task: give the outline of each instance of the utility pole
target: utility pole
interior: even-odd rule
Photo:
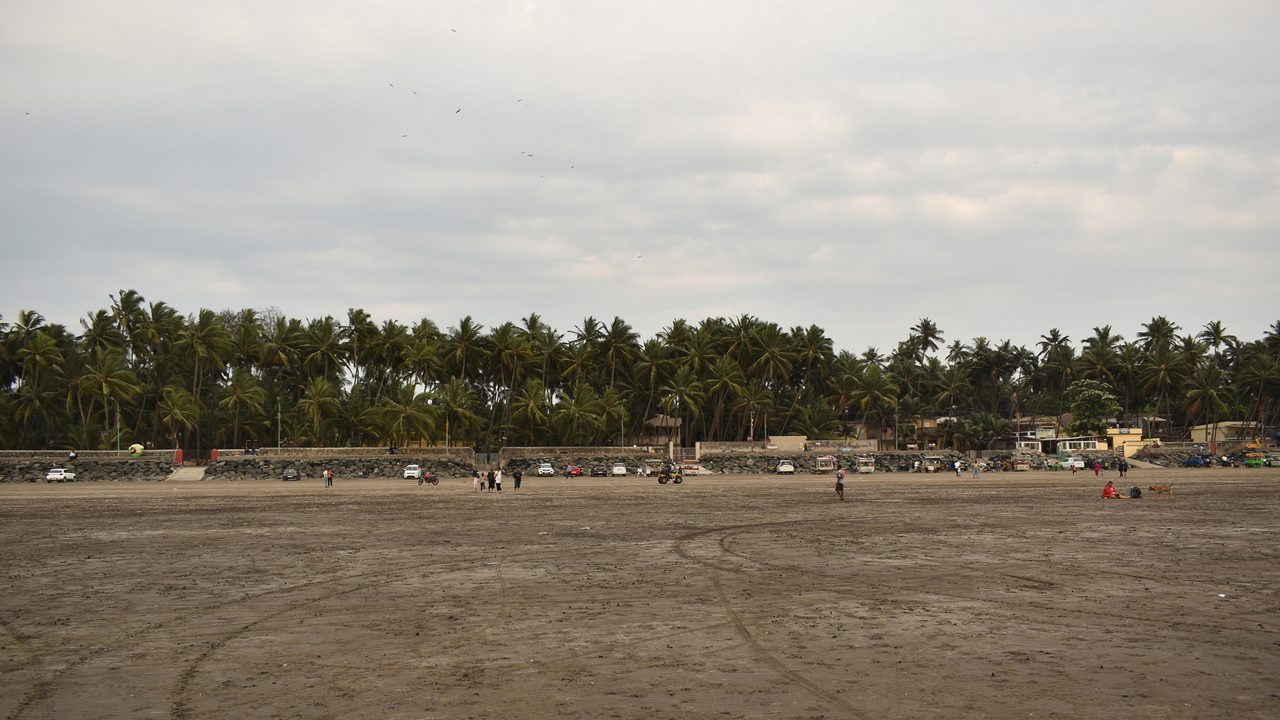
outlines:
[[[282,401],[278,399],[277,416],[277,450],[281,450],[281,439],[282,435],[281,422],[282,412],[281,407]]]

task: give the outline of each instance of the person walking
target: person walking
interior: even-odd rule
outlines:
[[[487,483],[487,491],[490,492],[494,491],[495,487],[495,473],[493,469],[488,470],[486,475]]]
[[[844,501],[844,482],[845,472],[843,468],[837,468],[836,475],[836,481],[835,490],[839,500]]]
[[[980,478],[982,467],[981,463],[976,460],[973,464],[972,478],[976,479]]]
[[[482,488],[482,483],[481,476],[477,469],[473,468],[471,472],[473,480],[473,488],[474,492],[481,492]]]
[[[523,474],[521,469],[518,468],[513,471],[514,486],[513,491],[515,492],[519,492],[521,485]]]
[[[502,472],[500,468],[495,472],[495,482],[496,492],[501,492],[502,486]]]

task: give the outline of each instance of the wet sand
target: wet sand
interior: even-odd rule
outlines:
[[[1280,469],[1136,470],[1120,486],[1174,482],[1174,497],[1105,502],[1093,473],[995,473],[980,479],[914,475],[850,476],[844,503],[835,501],[831,477],[690,477],[683,486],[659,486],[653,479],[529,478],[520,494],[476,495],[469,480],[445,480],[436,488],[396,479],[282,482],[0,485],[0,553],[5,581],[0,615],[0,712],[7,718],[940,718],[1275,718],[1280,708]]]

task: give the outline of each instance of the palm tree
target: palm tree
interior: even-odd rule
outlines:
[[[192,394],[186,390],[176,385],[165,386],[162,392],[162,397],[158,405],[160,420],[170,429],[174,448],[182,447],[178,441],[179,430],[189,431],[195,428],[199,418],[200,410],[198,403]]]
[[[308,321],[300,349],[303,354],[302,359],[309,371],[316,373],[321,377],[336,380],[340,369],[346,364],[347,356],[342,337],[342,329],[331,315],[321,319]]]
[[[530,444],[534,444],[537,437],[537,428],[544,425],[549,417],[549,408],[547,402],[546,388],[540,381],[531,377],[513,396],[511,401],[512,420],[527,427],[527,439]]]
[[[116,327],[114,320],[106,310],[100,310],[79,321],[83,330],[79,344],[82,351],[90,354],[96,350],[105,351],[119,350],[123,352],[126,346],[126,338]]]
[[[711,369],[705,382],[704,389],[707,396],[713,403],[713,415],[708,435],[711,439],[720,439],[719,426],[729,400],[740,394],[745,380],[745,374],[737,362],[727,355],[719,356]]]
[[[1162,347],[1169,347],[1177,336],[1180,327],[1163,316],[1157,316],[1147,323],[1143,324],[1143,330],[1136,334],[1144,351],[1151,352]]]
[[[333,383],[326,378],[317,376],[311,378],[302,396],[296,404],[296,409],[311,423],[311,444],[318,447],[324,440],[322,425],[327,418],[338,414],[341,409],[341,404],[338,392]]]
[[[444,361],[454,377],[461,380],[472,380],[482,364],[484,356],[482,338],[483,326],[475,322],[470,316],[465,316],[456,327],[450,327],[445,343]]]
[[[885,420],[892,417],[898,406],[898,387],[892,375],[882,370],[878,365],[870,364],[864,367],[862,375],[856,379],[856,385],[852,397],[853,406],[860,412],[864,427],[874,418],[877,422],[877,439],[881,437]]]
[[[774,404],[771,392],[759,379],[750,379],[745,385],[733,403],[732,409],[735,414],[741,416],[739,437],[745,435],[749,442],[754,443],[755,437],[755,419],[758,415],[763,419],[762,426],[767,437],[768,418]]]
[[[1190,380],[1186,394],[1187,411],[1190,415],[1189,424],[1194,424],[1194,419],[1201,416],[1212,426],[1212,438],[1217,439],[1217,423],[1219,418],[1228,408],[1225,395],[1225,383],[1222,371],[1215,364],[1198,367]]]
[[[378,408],[385,439],[392,445],[408,445],[414,438],[429,438],[435,431],[434,417],[436,409],[431,403],[431,396],[427,393],[414,393],[411,388],[402,388],[389,394],[381,403]]]
[[[602,426],[599,398],[592,387],[584,383],[573,385],[571,390],[562,392],[555,408],[552,413],[552,420],[561,434],[570,444],[581,444],[597,434]]]
[[[242,369],[236,369],[233,373],[224,395],[217,403],[220,408],[231,415],[232,437],[232,447],[240,447],[240,431],[243,426],[242,417],[264,416],[267,396],[265,391],[250,373]]]
[[[1222,321],[1212,321],[1207,323],[1197,337],[1199,339],[1212,348],[1215,356],[1215,363],[1221,367],[1219,355],[1222,347],[1234,348],[1239,342],[1235,336],[1228,333]]]
[[[480,418],[475,411],[477,403],[475,391],[459,377],[453,377],[439,387],[432,397],[432,403],[440,408],[439,412],[444,421],[444,430],[446,447],[450,446],[454,431],[459,430],[465,433],[474,433],[480,422]]]
[[[616,315],[605,332],[603,341],[605,350],[605,355],[609,369],[609,377],[608,384],[611,389],[614,385],[618,366],[625,368],[629,366],[639,346],[638,341],[639,337],[629,324]]]
[[[680,366],[670,381],[660,389],[661,397],[661,406],[667,414],[682,418],[682,427],[692,429],[692,419],[700,416],[701,408],[706,396],[702,384],[688,366]],[[682,440],[687,444],[690,432],[682,433]]]
[[[928,317],[920,319],[918,323],[910,329],[910,342],[915,351],[915,358],[917,362],[923,362],[924,354],[936,351],[943,341],[943,332]]]
[[[1141,378],[1141,387],[1144,392],[1154,393],[1157,408],[1164,406],[1165,414],[1171,421],[1172,417],[1170,399],[1173,389],[1180,385],[1183,374],[1183,368],[1177,355],[1165,344],[1160,344],[1159,340],[1148,339],[1155,349],[1147,354],[1147,360],[1143,368]]]
[[[102,406],[102,424],[104,428],[110,426],[110,417],[111,403],[114,398],[118,409],[120,402],[130,400],[142,390],[134,373],[127,368],[122,348],[107,350],[99,348],[94,350],[90,362],[78,379],[80,386],[91,399],[90,405],[83,421],[93,416],[95,406],[100,402]]]

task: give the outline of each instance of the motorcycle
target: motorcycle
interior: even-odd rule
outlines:
[[[418,485],[420,486],[426,483],[433,485],[438,485],[439,481],[439,478],[433,474],[426,474],[418,479]]]
[[[670,482],[673,484],[681,484],[683,481],[683,474],[682,470],[664,466],[659,472],[658,477],[658,483],[664,485]]]

